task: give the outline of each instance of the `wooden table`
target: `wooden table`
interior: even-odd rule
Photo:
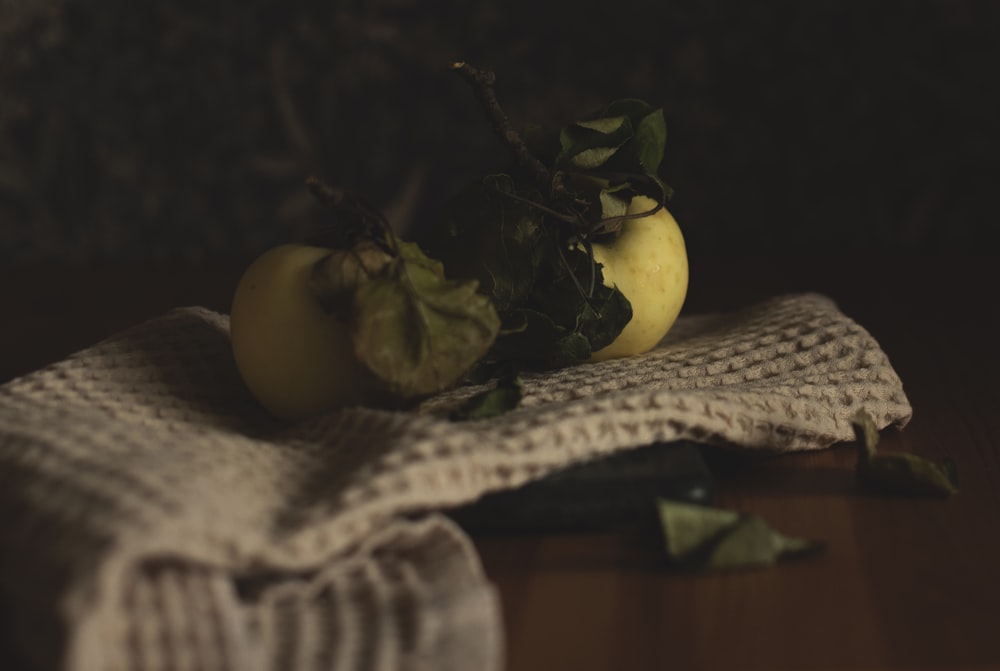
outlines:
[[[496,582],[504,605],[509,671],[655,669],[951,669],[1000,669],[1000,359],[997,355],[997,257],[872,258],[831,256],[808,259],[693,259],[688,312],[728,309],[779,293],[816,290],[830,296],[879,340],[899,373],[915,410],[913,420],[902,432],[885,432],[881,449],[903,449],[936,459],[952,456],[959,464],[962,491],[950,500],[884,498],[859,494],[853,480],[854,451],[845,445],[813,453],[744,461],[716,470],[720,506],[759,514],[784,533],[826,540],[825,554],[764,569],[701,575],[680,574],[666,569],[654,540],[629,529],[598,534],[483,536],[475,539],[489,576]],[[0,383],[48,363],[115,331],[179,305],[198,304],[224,311],[245,259],[227,259],[208,264],[116,262],[112,264],[26,263],[7,265],[0,272]]]

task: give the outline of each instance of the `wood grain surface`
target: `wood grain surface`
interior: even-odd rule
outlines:
[[[900,449],[937,459],[949,457],[958,461],[961,493],[945,501],[863,495],[854,486],[854,449],[844,445],[817,452],[752,459],[716,456],[711,460],[721,506],[763,515],[778,531],[826,541],[826,553],[764,569],[693,575],[668,570],[651,530],[633,526],[602,534],[484,535],[474,539],[503,603],[509,671],[655,669],[729,670],[874,669],[1000,669],[1000,357],[997,351],[997,257],[906,257],[728,258],[694,259],[687,313],[725,310],[780,293],[815,290],[827,294],[879,340],[901,377],[914,408],[913,421],[901,431],[884,431],[881,449]],[[0,268],[0,382],[45,365],[116,331],[180,305],[198,304],[224,311],[246,259],[227,259],[208,264],[117,262],[103,265],[35,263]]]

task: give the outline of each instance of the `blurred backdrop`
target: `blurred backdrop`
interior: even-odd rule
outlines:
[[[413,231],[433,220],[443,203],[471,176],[500,166],[505,157],[469,90],[446,66],[460,58],[497,71],[499,96],[515,123],[560,124],[618,97],[640,97],[665,108],[669,133],[663,175],[677,192],[670,206],[683,227],[691,254],[977,251],[983,249],[1000,176],[996,71],[1000,4],[992,0],[889,1],[799,0],[558,3],[539,0],[344,0],[244,0],[240,2],[0,0],[0,255],[7,257],[141,257],[198,259],[251,254],[279,241],[297,238],[325,217],[302,185],[309,174],[360,192],[384,209],[399,228]]]

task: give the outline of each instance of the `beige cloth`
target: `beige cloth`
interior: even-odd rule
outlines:
[[[265,417],[246,392],[231,361],[226,317],[200,308],[180,309],[124,332],[70,358],[0,387],[0,597],[8,640],[40,669],[120,670],[499,669],[504,664],[500,603],[465,535],[436,510],[525,482],[568,463],[659,440],[686,439],[763,450],[815,449],[852,437],[849,417],[864,406],[881,426],[905,424],[912,412],[899,379],[874,339],[821,295],[780,297],[733,314],[684,317],[658,349],[646,355],[526,377],[524,404],[504,417],[454,424],[446,412],[475,390],[461,389],[430,399],[413,413],[350,409],[292,426]]]

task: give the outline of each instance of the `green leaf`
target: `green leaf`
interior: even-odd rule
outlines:
[[[668,185],[658,177],[654,175],[652,179],[656,186],[655,191],[642,191],[643,194],[653,198],[658,201],[663,200],[670,200],[673,196],[674,192],[673,188]]]
[[[619,290],[604,285],[601,264],[595,264],[583,249],[573,248],[564,251],[563,257],[553,260],[543,284],[537,287],[530,297],[534,308],[552,318],[554,322],[569,332],[580,333],[590,344],[590,350],[595,351],[611,343],[621,332],[632,317],[631,303]],[[589,358],[589,351],[581,360]],[[592,293],[588,297],[587,292],[592,289]]]
[[[584,250],[571,247],[560,238],[560,230],[535,203],[541,203],[540,193],[516,190],[512,178],[496,174],[466,189],[449,207],[447,251],[441,250],[448,276],[478,279],[481,291],[494,303],[503,325],[484,367],[488,370],[490,362],[506,361],[532,368],[549,368],[587,361],[593,351],[612,342],[631,318],[631,305],[619,290],[604,286],[600,265],[593,264]],[[619,186],[605,187],[605,205],[618,211],[623,201],[616,196]]]
[[[675,561],[680,562],[695,555],[705,544],[715,540],[724,532],[738,522],[740,515],[733,511],[680,503],[660,499],[658,503],[658,512],[668,556]]]
[[[505,362],[530,368],[546,369],[580,362],[590,357],[591,349],[585,337],[555,323],[551,316],[540,311],[528,308],[518,308],[503,315],[503,327],[489,355],[491,360]]]
[[[591,120],[575,123],[577,127],[586,124],[596,124],[598,128],[612,127],[608,119],[627,119],[627,126],[631,130],[624,144],[619,145],[614,155],[606,157],[600,167],[621,173],[636,173],[654,177],[658,172],[664,153],[666,138],[666,126],[663,110],[638,99],[623,99],[612,103]]]
[[[574,167],[582,169],[595,169],[603,165],[617,152],[621,145],[613,146],[599,146],[583,150],[571,156],[568,160],[568,164]]]
[[[552,365],[563,365],[587,360],[593,352],[611,343],[621,332],[632,317],[631,304],[619,290],[604,285],[601,265],[592,262],[586,252],[578,248],[563,250],[562,257],[555,254],[542,278],[529,297],[529,304],[533,310],[548,317],[555,326],[555,330],[537,328],[533,336],[552,339]]]
[[[586,304],[582,312],[578,326],[578,330],[588,341],[593,351],[599,350],[611,344],[617,337],[631,319],[632,315],[631,304],[622,292],[616,288],[603,286],[600,282],[592,297]]]
[[[643,117],[638,124],[633,141],[637,159],[643,170],[650,175],[656,175],[658,171],[663,158],[666,140],[666,123],[662,109],[658,109]]]
[[[619,130],[627,121],[627,116],[615,116],[575,122],[577,126],[599,132],[605,134],[610,134]]]
[[[554,345],[554,351],[552,361],[555,366],[569,365],[586,361],[591,355],[594,350],[586,336],[578,332],[571,332],[566,334],[557,340]]]
[[[740,517],[737,523],[726,531],[717,542],[710,556],[712,568],[733,568],[747,566],[767,566],[781,559],[808,555],[819,551],[825,546],[817,541],[787,537],[775,531],[762,519],[756,516],[745,515]]]
[[[768,566],[782,559],[807,555],[823,550],[824,544],[814,541],[787,537],[771,529],[767,523],[759,517],[736,512],[660,499],[657,505],[668,558],[677,567],[692,570],[727,569]]]
[[[910,453],[895,452],[891,453],[878,452],[877,447],[880,437],[878,429],[870,415],[863,410],[859,410],[852,419],[858,450],[856,472],[859,484],[864,490],[875,493],[933,497],[948,497],[958,492],[957,466],[951,461],[939,464]]]
[[[497,416],[516,408],[522,398],[523,390],[521,379],[517,375],[500,378],[493,387],[473,396],[451,413],[450,418],[455,421],[485,419]]]
[[[585,122],[596,126],[596,129],[577,123],[563,129],[560,136],[562,151],[556,159],[556,168],[572,168],[584,170],[593,170],[605,164],[633,135],[632,125],[627,117],[617,117],[612,120],[606,119],[598,119]]]
[[[500,325],[499,317],[488,298],[478,293],[476,281],[453,281],[444,279],[439,264],[425,257],[415,245],[401,248],[400,257],[385,267],[379,275],[359,285],[355,294],[352,333],[355,352],[359,360],[375,375],[384,391],[403,398],[414,398],[438,392],[456,383],[489,349],[494,341]]]
[[[467,187],[450,203],[446,217],[447,239],[435,241],[434,254],[443,259],[449,277],[479,280],[481,291],[491,297],[498,311],[503,312],[522,304],[535,283],[539,266],[553,244],[553,232],[545,225],[543,212],[529,203],[541,201],[541,195],[531,191],[518,192],[508,175],[492,175]]]

